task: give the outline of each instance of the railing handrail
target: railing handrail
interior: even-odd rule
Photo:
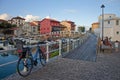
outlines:
[[[69,44],[68,40],[66,46],[62,47],[61,44],[62,44],[61,40],[57,42],[48,43],[46,44],[41,44],[38,46],[46,46],[47,62],[48,60],[49,62],[49,53],[59,50],[59,56],[61,56],[61,49],[66,47],[67,49],[68,47],[67,52],[69,52],[70,51],[69,46],[68,42]],[[84,43],[85,39],[86,41],[89,36],[88,33],[85,37],[81,37],[84,39],[79,38],[79,40],[79,42],[80,40],[79,45],[77,43],[77,47],[78,46],[82,44],[80,43]],[[56,44],[59,43],[59,48],[58,49],[50,50],[49,49],[49,45]],[[0,54],[4,52],[13,51],[17,50],[18,49],[14,48],[10,50],[0,50]],[[14,63],[18,60],[14,61],[12,61],[7,63],[1,64],[0,63],[0,67],[10,64]],[[72,47],[73,45],[73,50],[75,47],[75,42],[78,41],[78,40],[74,40],[73,43]],[[29,47],[34,48],[32,47],[37,47],[37,45],[30,45]],[[25,47],[27,47],[26,45]]]

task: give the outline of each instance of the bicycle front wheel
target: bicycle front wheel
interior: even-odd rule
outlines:
[[[27,57],[28,58],[21,58],[18,60],[17,67],[17,71],[19,75],[25,77],[29,75],[33,67],[33,60],[32,59]]]

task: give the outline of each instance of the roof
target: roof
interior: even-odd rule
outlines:
[[[99,24],[99,22],[96,22],[92,23],[92,25],[97,24]]]
[[[25,20],[25,19],[18,16],[16,17],[11,18],[14,19],[20,19]]]
[[[31,24],[29,25],[34,26],[38,26],[39,22],[40,21],[34,21],[29,23]]]
[[[61,22],[54,19],[48,18],[44,18],[44,19],[39,22],[41,22],[45,20],[48,20],[52,22],[56,22],[60,23]]]
[[[0,22],[8,22],[6,20],[0,19]]]
[[[64,22],[73,23],[75,22],[68,20],[64,20],[66,21],[61,21]]]

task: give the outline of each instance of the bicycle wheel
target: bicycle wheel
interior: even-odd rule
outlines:
[[[28,58],[21,58],[18,60],[17,67],[17,71],[21,77],[22,76],[25,77],[29,75],[33,67],[33,60],[31,58],[27,57]]]
[[[46,62],[46,56],[41,52],[40,54],[39,52],[40,61],[43,66],[45,66]]]

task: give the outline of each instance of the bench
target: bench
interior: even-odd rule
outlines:
[[[112,54],[112,50],[113,48],[111,46],[102,44],[100,50],[101,51],[105,52],[104,51],[106,50],[111,52]]]

